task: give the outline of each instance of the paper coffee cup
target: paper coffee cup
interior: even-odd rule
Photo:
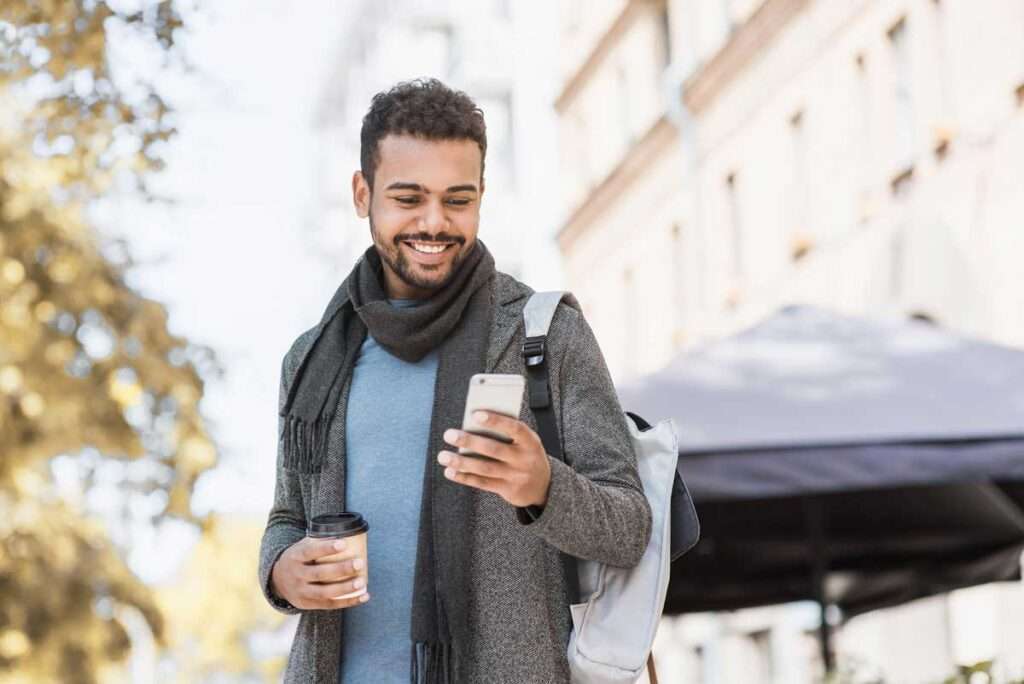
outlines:
[[[363,566],[358,572],[358,576],[364,580],[364,586],[358,590],[335,598],[348,598],[367,592],[368,580],[367,534],[369,528],[368,524],[360,514],[353,512],[345,512],[338,514],[316,516],[307,525],[307,536],[317,538],[337,538],[346,540],[346,548],[339,552],[318,558],[314,562],[319,564],[359,558],[363,559]]]

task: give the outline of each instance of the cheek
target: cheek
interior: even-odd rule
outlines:
[[[393,244],[395,236],[408,231],[410,225],[415,223],[414,213],[388,208],[374,209],[373,216],[374,226],[381,239],[388,244]]]
[[[478,228],[480,219],[479,209],[457,213],[452,216],[452,221],[453,225],[458,226],[461,234],[475,234]]]

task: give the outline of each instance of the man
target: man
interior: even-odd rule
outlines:
[[[435,80],[405,82],[375,96],[361,128],[361,169],[353,174],[352,189],[357,214],[368,219],[373,242],[335,293],[319,324],[299,336],[282,362],[276,491],[260,551],[260,583],[269,602],[281,612],[301,615],[287,665],[285,682],[481,682],[510,684],[568,682],[566,649],[571,623],[561,552],[626,568],[639,562],[650,536],[651,514],[640,484],[628,429],[593,332],[571,296],[559,305],[551,325],[547,351],[553,404],[566,462],[547,456],[526,402],[518,419],[491,414],[486,424],[513,437],[512,444],[459,432],[470,376],[480,372],[524,374],[522,310],[532,289],[498,270],[478,234],[486,143],[484,116],[469,97]],[[305,537],[312,516],[347,511],[360,512],[369,522],[367,557],[315,564],[315,560],[346,549],[344,541]],[[491,460],[458,454],[463,446]],[[368,570],[366,587],[356,574]]]

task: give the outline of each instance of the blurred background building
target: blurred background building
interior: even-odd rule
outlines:
[[[1024,248],[1024,3],[987,0],[564,0],[559,6],[561,88],[554,105],[559,121],[563,202],[557,236],[567,279],[599,337],[615,381],[658,370],[682,350],[739,330],[787,304],[804,301],[855,314],[924,315],[943,326],[996,342],[1024,346],[1024,291],[1019,274]],[[994,657],[1013,673],[1023,670],[1024,586],[988,585],[858,617],[838,631],[839,657],[862,660],[864,673],[884,673],[888,681],[940,680],[960,664]],[[664,620],[655,652],[665,682],[805,682],[821,672],[813,636],[817,613],[796,605]]]

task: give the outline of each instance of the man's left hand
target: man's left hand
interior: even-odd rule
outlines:
[[[442,450],[438,455],[438,462],[445,467],[445,476],[452,481],[497,494],[514,506],[523,507],[533,505],[542,506],[546,504],[551,475],[548,457],[539,436],[524,422],[498,413],[483,411],[474,415],[478,423],[510,437],[513,441],[509,445],[487,436],[476,435],[453,429],[445,430],[444,442],[470,450],[494,460]]]

